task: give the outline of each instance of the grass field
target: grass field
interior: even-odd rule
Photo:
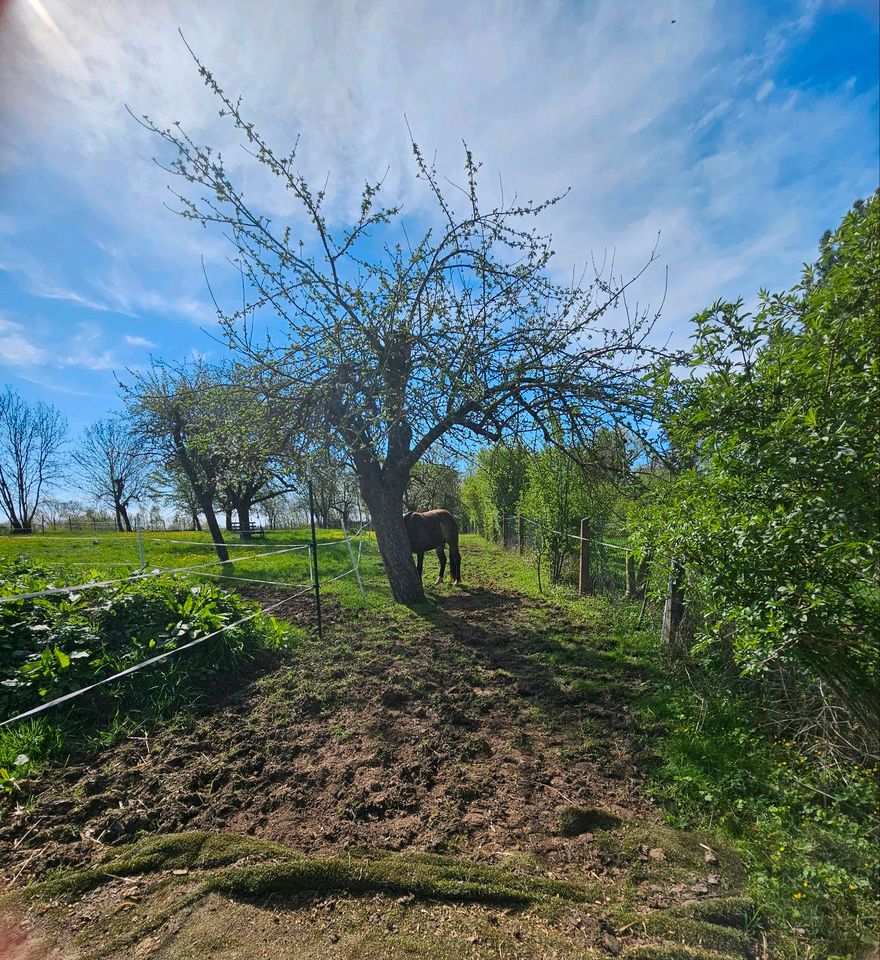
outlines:
[[[308,546],[312,539],[308,529],[268,532],[266,537],[243,543],[237,535],[228,535],[227,545],[232,559],[225,566],[219,563],[208,533],[144,533],[142,537],[145,571],[184,571],[187,576],[206,581],[221,582],[234,589],[245,589],[256,581],[267,581],[278,591],[302,589],[310,584]],[[66,586],[90,581],[123,578],[140,572],[137,534],[103,532],[93,535],[60,532],[0,538],[0,562],[22,557],[45,564],[62,573],[64,578],[57,585]],[[340,577],[353,566],[340,530],[318,530],[317,534],[320,577],[327,592],[339,597],[344,604],[359,602],[360,596],[354,576]],[[361,571],[367,587],[383,581],[374,536],[363,534],[351,544],[356,555],[361,549]],[[184,568],[201,567],[195,571]]]

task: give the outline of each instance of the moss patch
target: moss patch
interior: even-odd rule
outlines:
[[[620,818],[606,811],[590,807],[567,806],[561,809],[558,816],[558,831],[562,836],[571,837],[590,832],[608,831],[620,826],[623,822]]]
[[[204,890],[248,898],[272,894],[290,895],[306,891],[339,891],[409,895],[431,899],[495,903],[530,904],[555,900],[578,902],[593,899],[589,888],[536,876],[525,876],[500,868],[432,854],[387,853],[363,853],[337,858],[306,857],[264,840],[234,836],[193,832],[146,838],[94,868],[67,871],[55,878],[30,886],[29,893],[36,898],[77,897],[111,879],[170,870],[194,871]]]
[[[699,947],[734,956],[747,958],[751,956],[748,938],[738,930],[692,919],[674,914],[668,911],[648,915],[642,922],[645,933],[693,947]]]

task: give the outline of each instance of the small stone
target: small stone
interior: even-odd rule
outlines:
[[[604,932],[602,941],[604,948],[613,955],[619,954],[621,949],[620,942],[616,936],[608,932]]]
[[[648,856],[652,859],[658,861],[666,861],[666,856],[664,850],[661,848],[651,848],[648,852]]]
[[[707,864],[711,864],[713,865],[719,863],[718,858],[714,851],[710,849],[706,849],[704,852],[704,859]]]

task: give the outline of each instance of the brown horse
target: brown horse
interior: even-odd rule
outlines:
[[[417,569],[421,578],[423,567],[424,553],[431,549],[435,549],[441,566],[437,583],[442,582],[446,564],[445,544],[449,543],[450,553],[450,572],[453,583],[460,583],[461,575],[461,558],[458,546],[459,529],[456,520],[446,509],[437,509],[421,513],[411,512],[404,515],[404,522],[412,551],[417,557]]]

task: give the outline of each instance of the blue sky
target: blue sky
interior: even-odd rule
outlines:
[[[592,254],[612,250],[623,273],[643,263],[660,232],[660,263],[638,290],[641,300],[657,300],[668,265],[669,291],[659,334],[683,344],[691,315],[711,301],[793,284],[824,228],[834,226],[852,201],[878,185],[878,13],[874,0],[766,2],[480,2],[263,2],[136,2],[132,0],[8,0],[0,12],[0,368],[2,379],[28,398],[50,400],[67,415],[73,434],[118,405],[116,378],[156,357],[221,356],[201,260],[222,303],[234,306],[237,286],[225,241],[167,212],[167,178],[151,160],[159,148],[123,108],[166,122],[180,121],[199,139],[220,145],[252,197],[279,222],[292,214],[286,199],[257,178],[205,90],[177,34],[177,27],[229,90],[243,93],[248,111],[274,143],[285,146],[300,133],[302,163],[320,182],[330,172],[329,211],[333,221],[343,224],[365,179],[386,173],[386,200],[401,200],[414,224],[432,216],[410,160],[404,114],[423,147],[453,179],[460,171],[462,137],[483,162],[486,185],[534,199],[571,187],[570,195],[544,221],[554,235],[560,274]]]

